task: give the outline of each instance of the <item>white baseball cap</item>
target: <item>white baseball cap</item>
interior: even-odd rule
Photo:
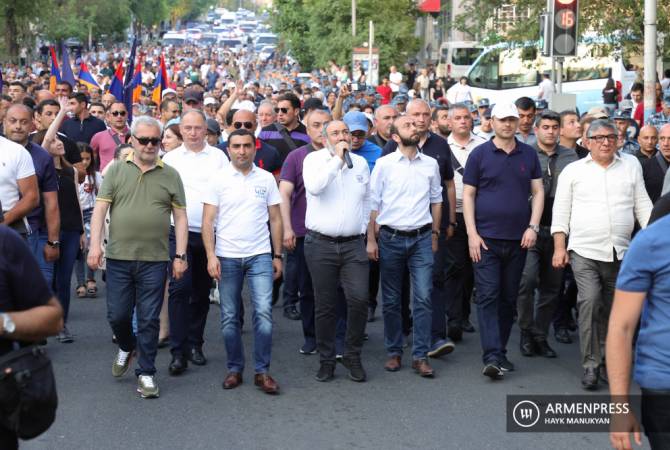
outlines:
[[[510,117],[519,118],[519,114],[517,108],[514,104],[510,103],[496,103],[492,109],[491,113],[491,117],[494,118],[502,119]]]
[[[161,98],[164,98],[166,95],[171,94],[175,94],[176,96],[176,92],[174,89],[168,88],[164,90],[163,90],[161,94]]]
[[[215,99],[212,97],[206,97],[204,100],[204,105],[206,106],[210,105],[214,105],[217,103]]]

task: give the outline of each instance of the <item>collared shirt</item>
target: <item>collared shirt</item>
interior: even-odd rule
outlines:
[[[189,151],[184,144],[164,155],[163,162],[177,170],[183,182],[186,198],[189,231],[200,233],[201,229],[203,210],[202,201],[211,177],[221,169],[229,164],[227,156],[219,149],[205,144],[204,150],[197,152]]]
[[[544,184],[544,206],[541,218],[540,225],[545,226],[551,226],[552,211],[556,188],[559,177],[564,168],[569,164],[579,159],[575,151],[557,144],[552,155],[550,156],[542,150],[536,143],[533,147],[537,152],[541,167]]]
[[[535,134],[533,130],[531,129],[528,135],[524,135],[519,131],[516,132],[515,137],[521,142],[530,146],[531,146],[537,143],[537,139]]]
[[[216,206],[218,210],[216,222],[216,256],[230,258],[245,258],[271,252],[270,237],[267,223],[269,219],[268,208],[281,202],[275,178],[272,174],[253,165],[251,170],[246,176],[239,171],[231,163],[218,171],[210,178],[203,196],[203,203]]]
[[[282,168],[278,151],[272,146],[256,138],[256,152],[254,160],[254,164],[258,167],[274,174],[278,174]],[[228,142],[226,141],[218,145],[215,147],[221,150],[229,157],[228,148]]]
[[[90,144],[92,137],[99,132],[106,131],[107,127],[103,121],[89,114],[89,116],[81,122],[78,117],[73,117],[66,120],[63,123],[60,130],[69,138],[75,142],[84,142]]]
[[[178,172],[158,159],[155,167],[143,173],[135,163],[132,151],[125,161],[118,161],[112,164],[107,171],[96,200],[110,203],[110,220],[108,244],[106,248],[107,258],[131,261],[145,261],[156,262],[169,260],[168,240],[172,208],[186,209],[186,200],[183,185]]]
[[[403,231],[414,230],[432,222],[432,217],[430,211],[430,204],[443,203],[441,179],[437,162],[434,158],[417,151],[414,159],[408,159],[400,150],[396,151],[379,159],[371,176],[371,210],[378,211],[377,221],[378,225],[384,225]]]
[[[509,153],[497,148],[493,140],[489,140],[475,148],[471,153],[466,164],[463,183],[476,188],[475,205],[475,220],[478,234],[485,238],[509,240],[520,240],[529,224],[531,212],[529,201],[532,180],[542,178],[542,172],[537,153],[532,147],[515,140],[516,147]]]
[[[46,229],[46,224],[44,214],[44,204],[43,193],[48,192],[57,192],[59,187],[58,184],[58,179],[52,156],[43,148],[39,145],[32,142],[29,142],[26,148],[30,154],[35,168],[40,196],[40,204],[28,214],[27,218],[32,232],[37,232],[42,229]]]
[[[367,161],[369,168],[370,172],[372,172],[376,163],[377,159],[382,156],[382,148],[366,139],[363,145],[359,149],[350,151],[352,153],[358,155],[362,157]]]
[[[35,168],[30,153],[21,145],[0,136],[0,202],[2,206],[2,210],[6,212],[12,209],[20,199],[20,193],[18,185],[19,180],[35,175]]]
[[[449,135],[447,141],[455,160],[459,163],[460,167],[454,165],[454,177],[456,196],[456,211],[462,214],[463,186],[463,175],[467,160],[470,154],[475,147],[484,143],[485,139],[471,132],[467,145],[463,146],[457,143],[454,138],[453,133]]]
[[[478,136],[485,140],[489,140],[495,136],[495,132],[496,131],[492,130],[488,132],[481,130],[481,126],[477,126],[475,127],[474,128],[473,133]]]
[[[121,134],[110,128],[97,133],[91,138],[90,145],[93,150],[97,153],[100,164],[99,170],[102,171],[114,158],[115,151],[118,146],[117,139],[119,143],[124,143],[127,129]]]
[[[307,205],[305,223],[307,229],[332,237],[344,237],[364,234],[369,221],[370,203],[370,197],[369,186],[370,174],[368,165],[364,158],[354,154],[350,154],[353,165],[352,169],[348,169],[340,158],[330,153],[327,148],[309,153],[305,158],[303,164],[303,177],[306,193]]]
[[[614,260],[613,249],[616,249],[617,259],[621,260],[628,248],[636,219],[644,229],[647,224],[653,207],[645,189],[641,168],[634,157],[630,156],[634,161],[628,161],[625,155],[615,154],[614,161],[605,168],[596,163],[590,155],[569,165],[564,169],[558,182],[554,203],[551,233],[563,233],[569,236],[568,243],[568,250],[573,250],[582,257],[599,261],[610,262]]]
[[[286,130],[287,134],[294,145],[293,149],[290,147],[284,138],[277,123],[274,123],[262,129],[258,137],[263,141],[276,148],[280,157],[280,164],[283,164],[286,157],[292,150],[312,142],[307,134],[306,128],[304,124],[298,122],[298,126],[289,132]]]

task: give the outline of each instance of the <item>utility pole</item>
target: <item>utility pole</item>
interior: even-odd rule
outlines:
[[[356,0],[352,0],[351,7],[352,5],[352,11],[351,15],[352,19],[352,36],[356,38]]]
[[[366,84],[370,85],[373,83],[372,76],[372,57],[373,53],[374,33],[374,25],[372,19],[369,22],[369,28],[368,51],[368,68],[366,76]]]
[[[656,27],[657,17],[656,12],[657,4],[657,0],[645,0],[644,4],[645,8],[644,21],[645,26],[644,29],[644,123],[655,112],[656,100],[655,96],[656,65],[657,25]]]

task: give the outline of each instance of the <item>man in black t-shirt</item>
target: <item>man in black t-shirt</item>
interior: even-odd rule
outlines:
[[[59,303],[50,290],[31,252],[21,237],[8,227],[0,225],[0,356],[13,351],[13,341],[36,342],[58,333],[62,327],[62,310]],[[16,434],[0,425],[0,448],[9,450],[19,448]]]

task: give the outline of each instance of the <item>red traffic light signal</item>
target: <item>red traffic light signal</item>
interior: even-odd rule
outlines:
[[[578,15],[578,0],[554,0],[553,7],[553,28],[552,51],[552,56],[575,56],[577,52],[577,37]]]

